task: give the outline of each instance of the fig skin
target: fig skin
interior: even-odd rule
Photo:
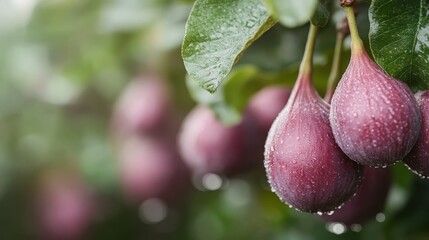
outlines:
[[[416,143],[408,155],[404,158],[404,162],[411,170],[417,174],[422,177],[429,178],[429,91],[421,91],[417,93],[416,92],[415,96],[421,112],[422,118],[422,127],[418,138]]]
[[[231,126],[225,126],[219,121],[208,107],[200,105],[194,108],[184,119],[178,138],[178,144],[179,152],[185,163],[196,175],[209,173],[224,174],[234,174],[248,164],[247,158],[245,156],[245,130],[242,123]]]
[[[346,202],[341,208],[336,210],[332,215],[323,215],[322,219],[327,222],[340,222],[349,227],[354,224],[362,224],[369,220],[373,219],[377,214],[383,211],[392,182],[391,168],[376,168],[364,167],[364,176],[362,183],[354,197],[352,197],[350,201]]]
[[[321,99],[312,86],[309,74],[302,74],[298,78],[287,104],[274,121],[265,144],[265,166],[268,179],[272,189],[282,201],[298,210],[311,213],[332,211],[353,196],[359,186],[362,175],[361,166],[348,158],[336,144],[329,123],[329,105]]]
[[[340,148],[353,160],[363,165],[374,167],[388,166],[403,159],[415,144],[421,127],[421,118],[417,103],[411,91],[407,85],[387,75],[367,54],[363,48],[358,51],[352,51],[352,56],[348,67],[334,93],[331,104],[330,121],[335,139]]]

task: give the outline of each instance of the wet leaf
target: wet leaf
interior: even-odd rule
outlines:
[[[186,25],[186,31],[182,49],[182,56],[184,61],[185,67],[189,74],[191,79],[210,92],[214,92],[228,74],[243,52],[249,45],[275,24],[275,21],[270,16],[264,4],[259,0],[200,0],[195,2]]]
[[[386,72],[392,76],[408,83],[414,90],[429,88],[429,2],[421,0],[419,1],[395,0],[391,1],[373,0],[369,10],[370,24],[370,31],[369,36],[372,50],[374,57],[377,62]]]

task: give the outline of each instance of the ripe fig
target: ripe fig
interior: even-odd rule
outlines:
[[[289,88],[278,86],[271,86],[262,89],[253,96],[250,100],[243,117],[243,123],[246,134],[246,151],[249,161],[258,164],[263,163],[264,143],[267,137],[270,128],[273,122],[279,113],[284,107],[286,104],[291,92]]]
[[[120,137],[136,134],[144,134],[156,131],[163,127],[169,111],[169,97],[167,87],[160,77],[153,74],[149,75],[141,76],[131,81],[125,88],[114,108],[113,113],[113,130],[116,135]]]
[[[312,213],[319,212],[330,212],[352,197],[359,185],[362,174],[360,165],[350,160],[341,150],[335,142],[329,122],[329,105],[323,101],[312,86],[311,74],[305,73],[299,75],[288,102],[275,120],[269,132],[265,147],[265,166],[270,185],[272,189],[282,201],[299,210]]]
[[[174,198],[183,186],[185,181],[186,176],[179,157],[176,153],[174,147],[167,144],[159,139],[147,137],[133,137],[125,140],[120,147],[120,153],[118,161],[120,173],[120,178],[124,193],[132,202],[138,202],[150,198],[158,198],[167,199]]]
[[[359,36],[356,26],[353,9],[349,7],[345,7],[351,32],[352,42],[351,60],[334,93],[331,103],[330,120],[335,139],[340,148],[353,160],[361,164],[374,167],[387,166],[403,159],[415,144],[421,127],[421,118],[417,103],[410,89],[406,84],[387,75],[368,55]]]
[[[40,228],[41,239],[45,239],[56,240],[54,239],[69,240],[82,239],[96,214],[94,210],[95,204],[95,199],[93,193],[88,186],[84,184],[80,178],[74,174],[67,172],[56,172],[45,175],[38,187],[36,195],[36,222]]]
[[[349,227],[354,224],[362,224],[369,220],[374,218],[377,214],[383,211],[392,181],[391,168],[376,168],[364,167],[364,177],[360,186],[355,196],[351,198],[351,200],[345,203],[341,208],[336,210],[332,215],[323,215],[322,219],[327,222],[339,222],[344,224]]]
[[[279,86],[271,86],[263,89],[256,93],[251,99],[247,108],[247,117],[253,118],[256,123],[258,128],[262,130],[266,134],[267,134],[273,122],[277,116],[286,104],[291,92],[288,88]]]
[[[244,129],[242,123],[231,126],[225,126],[216,118],[210,109],[201,105],[194,108],[183,121],[181,130],[178,137],[178,143],[179,151],[183,159],[193,172],[197,174],[211,173],[224,174],[229,174],[238,170],[246,164],[244,137]]]
[[[415,94],[416,99],[421,112],[422,120],[422,127],[418,138],[416,143],[408,155],[403,160],[406,165],[413,171],[417,174],[423,177],[429,177],[429,91],[421,91]]]

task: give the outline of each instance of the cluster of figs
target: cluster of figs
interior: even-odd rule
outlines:
[[[284,203],[300,211],[320,214],[325,221],[342,222],[347,225],[359,224],[373,217],[383,209],[391,182],[390,165],[402,161],[415,173],[422,177],[429,177],[429,91],[421,91],[414,94],[406,84],[389,76],[368,56],[358,35],[352,34],[351,57],[348,67],[339,82],[330,102],[321,98],[313,87],[311,71],[301,71],[287,103],[275,120],[269,131],[265,146],[265,166],[269,183],[272,189]]]
[[[349,65],[331,98],[323,100],[313,87],[311,67],[302,69],[292,90],[282,86],[272,86],[262,89],[250,99],[240,122],[233,125],[224,125],[206,105],[198,104],[183,119],[177,117],[165,82],[156,75],[145,76],[131,82],[119,99],[114,111],[113,124],[114,134],[119,151],[119,165],[123,189],[127,196],[137,202],[152,198],[168,198],[181,192],[190,172],[199,177],[209,173],[231,176],[261,162],[262,155],[270,187],[283,202],[300,211],[323,214],[322,219],[331,222],[341,222],[348,226],[365,222],[383,210],[392,180],[390,165],[402,160],[414,172],[420,176],[429,177],[429,91],[413,93],[406,84],[387,75],[367,54],[359,37],[352,35],[352,54]]]

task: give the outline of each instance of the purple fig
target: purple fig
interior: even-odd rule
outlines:
[[[345,203],[341,208],[337,210],[331,215],[322,215],[322,220],[329,222],[339,222],[344,224],[349,227],[354,224],[362,224],[369,220],[374,218],[377,214],[383,211],[392,182],[391,169],[389,168],[376,168],[364,167],[364,177],[360,186],[355,196],[351,198],[351,200]]]
[[[277,116],[286,104],[291,92],[289,88],[278,86],[271,86],[262,89],[253,96],[250,100],[243,117],[243,124],[246,130],[246,146],[248,159],[256,164],[262,163],[264,150],[264,143],[267,137],[269,129]]]
[[[335,139],[340,148],[353,160],[361,164],[374,167],[387,166],[403,159],[416,142],[421,127],[421,118],[418,106],[412,92],[407,85],[387,75],[367,54],[363,47],[352,49],[352,56],[348,67],[334,93],[331,105],[330,120]]]
[[[193,109],[183,121],[181,130],[179,134],[178,141],[179,150],[183,159],[193,172],[197,174],[211,173],[224,174],[228,174],[234,172],[248,163],[244,157],[245,151],[244,137],[245,132],[242,123],[231,126],[225,126],[216,118],[210,109],[204,106],[198,106]]]
[[[128,84],[119,98],[117,103],[114,108],[113,115],[113,132],[119,137],[124,137],[134,134],[144,134],[156,131],[163,127],[169,111],[169,97],[167,87],[163,81],[157,75],[145,75],[147,76],[142,76],[132,81]]]
[[[416,143],[408,155],[403,160],[408,167],[412,170],[419,175],[423,177],[429,177],[429,91],[422,91],[415,94],[416,99],[421,112],[422,118],[422,127],[418,138]]]
[[[284,87],[276,86],[271,86],[263,89],[256,93],[251,99],[247,108],[247,114],[253,119],[254,119],[259,128],[265,133],[267,134],[273,122],[277,116],[286,104],[291,92],[288,88]]]
[[[92,191],[83,183],[79,177],[68,172],[56,172],[45,175],[37,189],[36,200],[36,215],[37,219],[36,223],[40,225],[40,232],[42,239],[57,240],[69,240],[82,239],[87,232],[88,228],[95,217],[95,199]]]
[[[360,165],[350,160],[340,149],[335,142],[329,122],[329,105],[321,99],[313,87],[310,74],[300,74],[289,99],[285,107],[276,118],[270,130],[265,147],[265,167],[271,188],[279,197],[282,201],[299,210],[307,212],[330,212],[352,197],[359,185],[362,174]]]
[[[170,146],[159,139],[138,137],[133,137],[124,141],[120,147],[120,153],[118,161],[119,166],[121,183],[125,194],[131,201],[136,202],[151,198],[155,198],[170,199],[175,197],[182,187],[185,181],[185,176],[181,161],[175,151],[174,146]]]

